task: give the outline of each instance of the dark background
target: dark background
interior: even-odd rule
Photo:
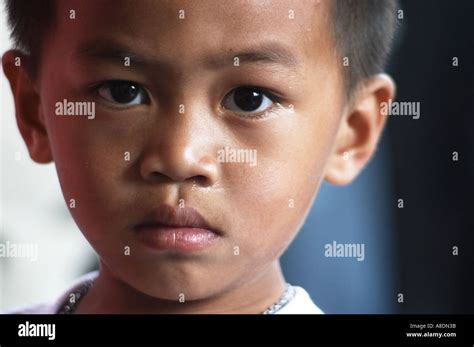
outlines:
[[[474,225],[473,221],[474,171],[474,1],[403,1],[404,7],[409,18],[400,48],[393,62],[393,71],[399,87],[399,99],[417,99],[421,101],[423,117],[416,121],[392,121],[388,132],[396,174],[394,183],[398,194],[406,196],[409,207],[397,211],[396,219],[399,252],[402,256],[400,260],[400,288],[407,293],[406,305],[401,306],[403,313],[434,313],[474,313]],[[450,251],[454,245],[459,246],[459,256],[454,257]],[[459,67],[452,67],[452,57],[459,57]],[[460,154],[457,162],[452,160],[454,150]]]
[[[416,120],[409,116],[389,116],[388,125],[376,156],[356,182],[345,188],[338,188],[324,185],[303,229],[284,257],[282,263],[288,281],[306,288],[316,303],[327,313],[474,313],[474,224],[473,220],[474,196],[474,1],[408,0],[401,2],[404,16],[395,51],[388,70],[397,83],[397,101],[421,102],[421,117]],[[333,241],[365,243],[366,260],[324,258],[324,245]],[[398,208],[397,200],[404,199],[404,208]],[[458,247],[460,255],[453,255],[453,245]],[[453,66],[453,57],[458,57],[459,66]],[[453,152],[458,152],[458,161],[453,161]],[[398,302],[399,293],[403,294],[403,303]]]

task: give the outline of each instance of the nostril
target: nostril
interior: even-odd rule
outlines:
[[[212,185],[212,180],[207,177],[203,175],[196,175],[191,178],[193,182],[193,186],[203,187],[207,187]]]
[[[148,176],[151,181],[155,183],[160,183],[165,182],[173,180],[172,179],[166,175],[162,173],[157,171],[152,171]]]
[[[140,163],[140,173],[143,179],[147,180],[154,183],[186,182],[192,182],[198,186],[203,187],[208,187],[213,185],[217,181],[219,173],[219,169],[215,162],[203,156],[198,160],[197,155],[189,149],[179,149],[173,147],[174,151],[167,151],[163,153],[155,153],[146,155]]]

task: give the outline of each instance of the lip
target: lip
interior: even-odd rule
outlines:
[[[133,226],[134,231],[140,241],[152,249],[174,251],[183,253],[194,252],[206,249],[213,245],[220,238],[220,232],[212,228],[202,215],[196,210],[190,207],[178,208],[167,205],[162,205],[157,208],[153,209],[142,221]]]

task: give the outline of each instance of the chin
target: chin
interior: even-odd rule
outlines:
[[[182,302],[194,300],[202,300],[213,296],[220,292],[223,284],[222,280],[215,273],[207,275],[201,271],[192,271],[188,268],[184,270],[176,266],[169,265],[167,269],[163,269],[148,271],[134,271],[130,274],[125,274],[126,278],[125,282],[136,290],[151,297],[158,299]]]

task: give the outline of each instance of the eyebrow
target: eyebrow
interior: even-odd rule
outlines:
[[[239,65],[255,63],[277,65],[296,70],[299,64],[299,59],[294,55],[290,49],[278,43],[272,42],[267,42],[254,47],[238,51],[229,51],[224,54],[212,57],[205,58],[206,66],[210,68],[223,68],[227,66],[234,66],[234,59],[238,58]],[[87,57],[97,59],[108,60],[117,63],[123,64],[125,58],[130,58],[130,66],[137,65],[143,65],[167,67],[172,67],[171,63],[158,60],[145,54],[136,53],[132,50],[119,45],[104,44],[99,42],[80,47],[74,54],[80,57]]]
[[[211,60],[211,64],[220,67],[224,66],[230,63],[234,64],[234,58],[239,58],[239,63],[265,63],[282,65],[283,66],[293,68],[297,67],[299,62],[296,56],[287,48],[279,44],[271,43],[266,43],[250,49],[239,51],[235,53],[230,52],[224,55]]]

